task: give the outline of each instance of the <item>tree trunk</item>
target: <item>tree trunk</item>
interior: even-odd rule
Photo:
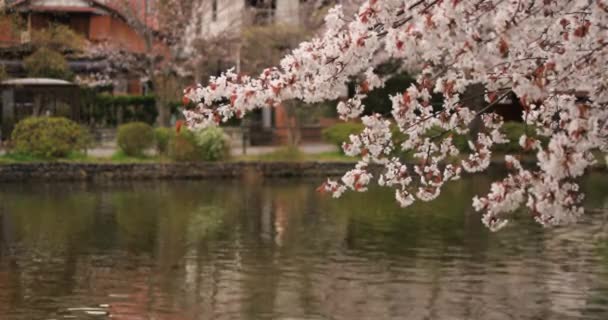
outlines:
[[[461,100],[467,100],[466,105],[472,110],[477,111],[483,108],[486,104],[484,97],[485,87],[481,84],[475,84],[467,87],[465,91],[462,95]],[[476,137],[481,127],[482,122],[480,117],[476,117],[469,125],[471,135],[474,139]]]

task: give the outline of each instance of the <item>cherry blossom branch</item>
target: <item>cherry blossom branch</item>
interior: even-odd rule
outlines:
[[[301,45],[281,61],[280,66],[266,69],[258,78],[238,75],[231,71],[212,79],[208,87],[197,86],[186,90],[186,102],[195,101],[195,107],[184,112],[192,128],[215,124],[258,108],[274,106],[285,100],[296,99],[309,102],[337,99],[341,88],[354,76],[364,74],[364,79],[353,97],[338,104],[338,113],[342,119],[361,119],[365,129],[359,134],[350,136],[343,148],[346,154],[360,158],[359,162],[338,181],[328,181],[321,189],[338,197],[347,190],[362,192],[376,178],[379,184],[394,189],[397,202],[404,208],[418,200],[429,201],[437,197],[445,183],[458,179],[463,170],[470,173],[483,171],[491,164],[492,146],[509,141],[501,130],[504,120],[490,109],[512,93],[524,108],[523,119],[526,129],[518,141],[523,151],[536,151],[537,165],[533,170],[525,169],[514,156],[506,155],[505,160],[512,173],[504,179],[493,183],[488,195],[474,199],[473,205],[482,215],[482,220],[492,231],[506,226],[508,215],[525,206],[535,220],[546,227],[574,222],[583,212],[579,187],[576,182],[595,161],[593,150],[607,150],[608,89],[605,76],[608,72],[607,38],[608,6],[604,0],[534,1],[482,0],[478,1],[369,0],[364,2],[352,21],[347,22],[340,7],[333,8],[326,17],[326,33]],[[387,59],[399,60],[403,68],[417,74],[416,83],[402,93],[391,96],[392,120],[376,114],[362,117],[366,107],[363,102],[367,93],[384,84],[373,71],[376,63]],[[469,143],[470,152],[456,148],[448,132],[466,136],[478,117],[484,126]],[[465,93],[476,84],[488,104],[476,111],[466,101],[480,95]],[[396,152],[411,152],[421,163],[408,163],[396,156]],[[435,110],[431,100],[432,94],[442,94],[443,100],[441,110]],[[534,128],[539,135],[548,137],[549,142],[541,144],[537,138],[528,136],[528,128]],[[383,171],[377,178],[368,171],[371,163],[381,164]],[[395,123],[406,139],[398,142],[389,128]],[[427,133],[433,127],[441,129],[440,134],[429,137]],[[585,92],[585,101],[579,101],[575,94]],[[463,159],[454,164],[453,158]]]

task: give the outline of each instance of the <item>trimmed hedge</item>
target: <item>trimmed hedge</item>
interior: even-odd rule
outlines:
[[[182,130],[172,138],[169,144],[169,154],[171,158],[176,161],[187,161],[191,162],[200,160],[200,155],[197,148],[195,136],[193,132],[189,130]]]
[[[151,125],[156,121],[158,114],[155,97],[153,96],[120,95],[115,96],[104,94],[98,94],[93,97],[91,103],[93,107],[91,116],[98,122],[104,121],[111,125],[116,125],[120,122],[124,123],[133,122],[144,122]]]
[[[228,159],[230,155],[230,142],[224,132],[220,127],[212,126],[195,133],[195,138],[196,144],[200,151],[202,160],[207,161],[218,161]]]
[[[16,124],[11,136],[13,146],[12,151],[15,153],[44,158],[60,158],[67,157],[70,153],[78,151],[86,148],[88,141],[88,134],[80,125],[66,118],[56,117],[31,117],[23,120]]]
[[[152,147],[154,144],[154,132],[151,126],[142,122],[135,122],[122,125],[118,128],[117,143],[120,149],[128,156],[141,156],[146,149]]]
[[[159,155],[167,155],[169,151],[169,145],[171,141],[175,136],[175,132],[173,129],[164,127],[159,127],[154,129],[154,134],[156,146],[156,149]]]

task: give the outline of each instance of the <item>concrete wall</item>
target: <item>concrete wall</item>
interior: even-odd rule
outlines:
[[[245,5],[243,0],[217,0],[217,9],[215,18],[212,6],[212,0],[203,3],[199,9],[200,21],[200,34],[204,37],[215,37],[224,33],[232,32],[241,28],[243,19],[243,11]]]
[[[297,25],[301,22],[299,21],[300,7],[300,0],[277,0],[277,5],[275,19],[276,23],[283,24],[290,24]]]

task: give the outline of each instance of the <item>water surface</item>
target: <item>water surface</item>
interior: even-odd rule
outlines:
[[[575,227],[543,230],[522,213],[506,230],[494,234],[487,231],[469,205],[472,195],[486,193],[489,181],[481,176],[453,183],[436,202],[419,204],[404,210],[396,206],[390,191],[379,189],[334,200],[314,192],[319,182],[298,180],[145,182],[102,184],[0,184],[0,319],[14,320],[48,319],[145,319],[168,320],[215,319],[465,319],[486,320],[519,319],[608,319],[608,246],[605,216],[596,212]],[[597,174],[585,181],[588,207],[608,207],[608,178]]]

